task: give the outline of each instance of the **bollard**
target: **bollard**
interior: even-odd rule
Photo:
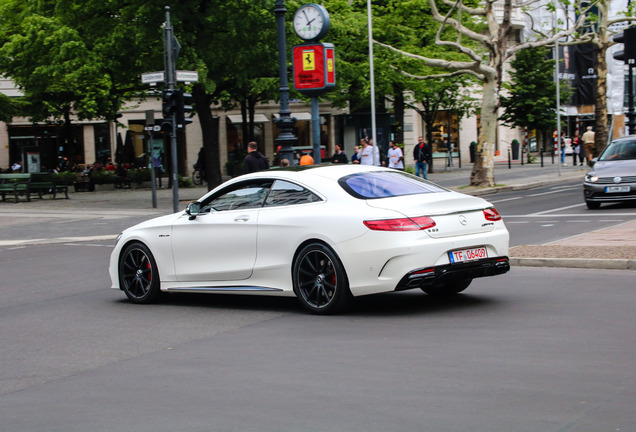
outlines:
[[[541,167],[544,167],[544,162],[543,149],[541,149],[540,154],[541,163]]]
[[[511,169],[511,151],[509,147],[508,150],[508,168]]]

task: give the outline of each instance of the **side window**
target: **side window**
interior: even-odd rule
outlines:
[[[203,203],[203,207],[202,211],[226,211],[240,209],[245,209],[262,207],[265,199],[272,185],[272,181],[254,181],[232,186],[232,188],[221,192],[220,195],[213,196],[209,201]]]
[[[267,207],[302,204],[320,201],[321,200],[318,196],[306,189],[296,184],[282,180],[276,180],[273,185],[265,203],[266,208]]]

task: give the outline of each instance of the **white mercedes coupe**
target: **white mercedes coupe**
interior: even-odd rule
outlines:
[[[355,165],[327,165],[269,170],[233,178],[187,206],[185,211],[156,218],[129,228],[120,235],[111,256],[109,271],[113,288],[122,290],[133,303],[152,303],[167,293],[222,293],[296,296],[304,308],[316,314],[332,314],[341,311],[356,296],[418,288],[433,296],[454,295],[466,289],[474,278],[497,275],[509,271],[509,234],[498,212],[484,199],[455,192],[401,171],[385,168]]]

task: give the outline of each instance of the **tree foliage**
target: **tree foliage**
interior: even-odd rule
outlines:
[[[505,109],[500,118],[504,123],[510,126],[530,129],[544,132],[552,132],[556,127],[556,85],[554,81],[554,61],[548,58],[549,51],[548,47],[535,47],[519,51],[511,63],[510,77],[512,81],[502,84],[508,95],[501,95],[501,105]],[[560,85],[560,103],[565,104],[570,98],[572,92],[564,80]]]

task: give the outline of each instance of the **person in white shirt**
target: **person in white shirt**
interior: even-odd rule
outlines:
[[[360,165],[373,165],[373,146],[370,146],[366,139],[360,139],[360,144],[361,148],[360,148],[358,156],[360,160]]]
[[[390,141],[390,147],[387,153],[389,161],[389,168],[392,168],[402,170],[404,169],[403,157],[403,153],[400,147],[397,146],[394,141]]]

